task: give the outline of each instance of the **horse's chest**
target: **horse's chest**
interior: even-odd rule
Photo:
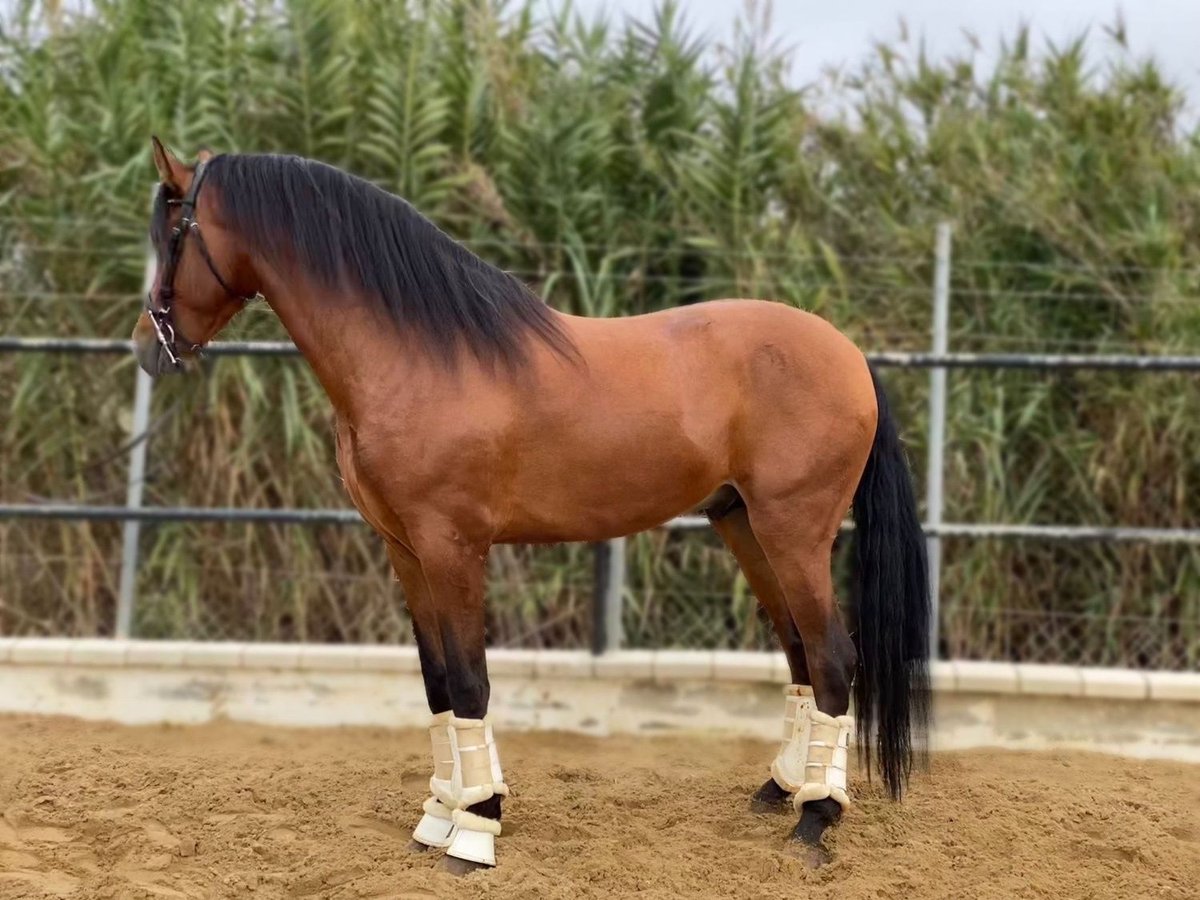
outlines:
[[[355,434],[350,426],[339,421],[336,430],[336,460],[348,495],[351,501],[371,526],[381,533],[388,534],[395,530],[394,523],[388,521],[392,518],[388,513],[388,507],[371,487],[372,479],[369,472],[364,469],[361,456],[357,451]]]

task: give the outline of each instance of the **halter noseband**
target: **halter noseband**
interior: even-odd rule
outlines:
[[[253,299],[234,290],[219,273],[202,236],[199,224],[194,218],[199,192],[207,172],[208,161],[199,163],[187,193],[182,200],[166,200],[167,204],[181,206],[182,214],[179,223],[173,228],[169,240],[166,258],[159,281],[157,304],[152,293],[147,293],[145,308],[153,325],[157,339],[173,366],[177,368],[182,364],[178,342],[182,340],[187,352],[195,353],[202,345],[188,341],[174,325],[172,317],[172,302],[175,296],[174,282],[187,235],[194,232],[196,244],[211,273],[226,293],[247,302]]]

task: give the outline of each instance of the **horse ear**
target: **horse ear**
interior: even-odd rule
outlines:
[[[197,153],[197,163],[203,163],[213,158],[214,154],[208,147],[202,147]]]
[[[175,193],[183,193],[189,172],[188,168],[166,148],[156,136],[152,136],[152,154],[155,166],[160,178],[161,182]]]

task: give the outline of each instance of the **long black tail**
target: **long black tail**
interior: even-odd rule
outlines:
[[[878,424],[871,452],[853,501],[856,564],[858,577],[857,645],[860,665],[854,685],[859,747],[869,772],[874,761],[891,795],[898,800],[913,766],[914,749],[922,746],[929,710],[929,679],[928,672],[930,601],[925,540],[917,511],[909,468],[884,391],[876,374],[872,371],[878,406]]]

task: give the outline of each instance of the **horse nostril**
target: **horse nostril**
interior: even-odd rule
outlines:
[[[168,368],[165,364],[165,354],[162,347],[154,340],[147,341],[139,340],[135,346],[135,356],[141,368],[150,376],[157,377],[163,374]]]

